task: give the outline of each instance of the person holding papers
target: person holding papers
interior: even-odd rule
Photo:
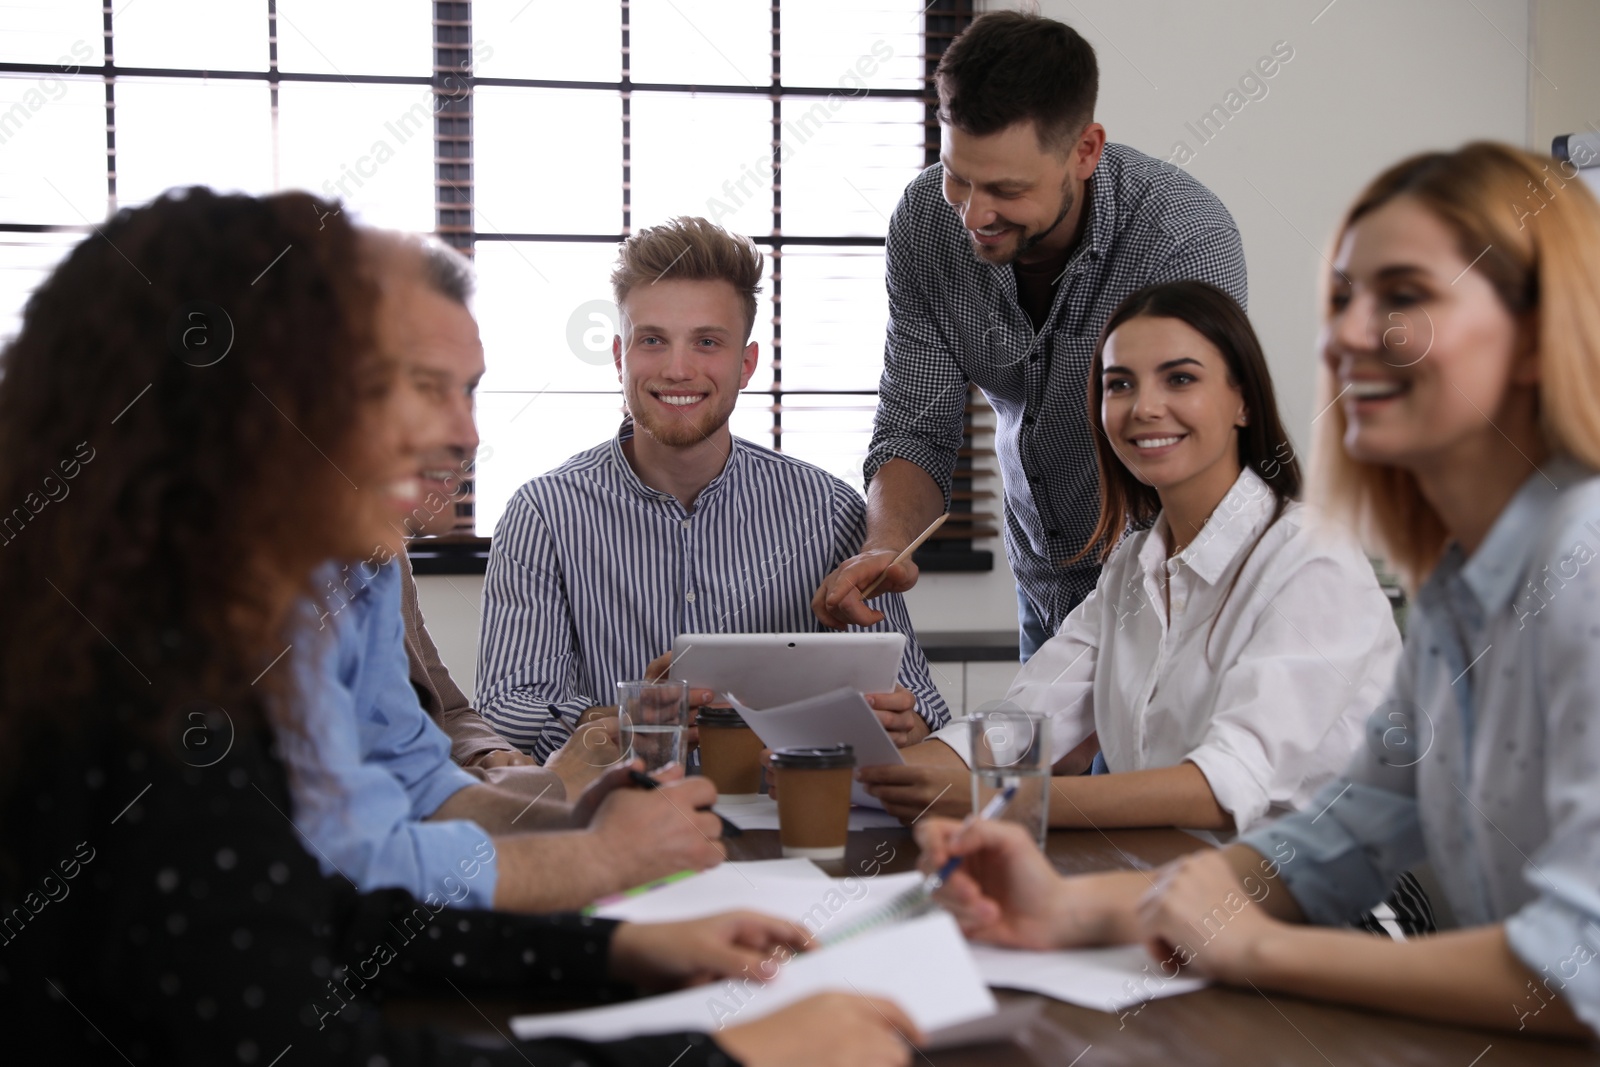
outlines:
[[[1269,816],[1298,809],[1341,769],[1360,741],[1362,725],[1380,700],[1399,656],[1400,638],[1372,567],[1352,537],[1323,525],[1298,501],[1301,472],[1281,423],[1263,352],[1244,312],[1226,293],[1200,281],[1177,281],[1149,287],[1130,296],[1109,318],[1093,361],[1087,403],[1098,451],[1103,493],[1093,544],[1106,559],[1098,585],[1018,674],[1007,701],[1049,715],[1055,768],[1049,811],[1052,826],[1180,826],[1229,833],[1251,829]],[[954,815],[967,808],[968,724],[958,721],[907,752],[908,766],[863,768],[861,778],[892,812],[910,820],[927,809]],[[1091,763],[1110,774],[1080,775]]]
[[[598,999],[757,972],[773,951],[805,945],[799,926],[746,913],[660,926],[442,911],[488,875],[493,853],[459,864],[451,880],[418,898],[396,889],[361,894],[340,872],[325,873],[290,821],[299,794],[337,785],[314,761],[295,761],[329,714],[280,662],[328,655],[333,638],[303,627],[303,604],[319,596],[323,561],[360,558],[378,544],[400,551],[400,520],[413,505],[440,417],[432,393],[380,322],[381,293],[396,268],[335,205],[298,193],[259,199],[191,189],[118,214],[78,245],[30,298],[19,334],[0,357],[0,499],[22,500],[55,471],[74,483],[0,553],[0,906],[0,996],[20,1041],[66,1063],[213,1064],[705,1065],[908,1064],[917,1029],[890,1001],[828,994],[717,1032],[662,1034],[597,1044],[563,1040],[469,1044],[441,1031],[400,1025],[378,1008],[382,995]],[[212,347],[195,347],[193,328],[209,330]],[[505,866],[529,860],[504,848]]]
[[[1505,145],[1478,143],[1409,158],[1376,177],[1345,215],[1332,260],[1322,352],[1326,421],[1320,425],[1318,487],[1333,507],[1364,519],[1367,530],[1416,592],[1403,664],[1348,770],[1299,812],[1252,830],[1228,848],[1185,857],[1160,871],[1059,878],[1016,827],[942,821],[917,828],[930,867],[952,852],[978,859],[953,876],[942,896],[974,938],[1034,948],[1142,940],[1169,975],[1183,965],[1219,981],[1459,1024],[1594,1039],[1600,1029],[1600,643],[1600,476],[1600,311],[1600,204],[1575,176],[1528,206],[1529,189],[1551,188],[1554,161]],[[1463,928],[1403,943],[1307,926],[1339,924],[1383,896],[1399,872],[1426,856]]]
[[[512,498],[495,532],[485,582],[476,697],[479,710],[498,731],[543,762],[585,721],[615,713],[616,682],[644,677],[680,633],[795,632],[821,629],[810,609],[811,591],[834,566],[857,551],[865,531],[865,506],[856,490],[812,465],[733,436],[727,424],[740,392],[757,368],[758,346],[750,340],[764,258],[752,243],[697,217],[645,228],[624,242],[611,282],[622,319],[613,352],[628,414],[616,435],[524,485]],[[866,629],[899,631],[907,636],[897,690],[868,697],[890,735],[902,746],[920,740],[949,719],[899,595],[882,598],[886,618]],[[694,685],[692,658],[682,668]]]

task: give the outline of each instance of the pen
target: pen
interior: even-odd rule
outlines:
[[[911,558],[912,554],[950,517],[947,511],[937,517],[920,535],[902,550],[880,576],[871,583],[861,595],[863,602],[871,598],[886,578],[888,569],[900,564]]]
[[[968,824],[974,821],[990,820],[999,816],[1014,798],[1019,788],[1018,784],[1012,784],[1007,786],[987,803],[976,816],[969,819]],[[924,888],[931,895],[944,885],[963,860],[962,856],[952,856],[942,865],[938,871],[929,875],[925,881]]]
[[[962,861],[960,856],[951,856],[936,873],[930,873],[918,884],[902,892],[880,907],[841,927],[824,934],[819,931],[817,939],[823,946],[834,945],[884,925],[920,916],[936,906],[933,897]],[[999,815],[1011,801],[1018,791],[1018,785],[1014,784],[1006,787],[975,816],[969,816],[968,825],[973,821],[991,819]]]
[[[661,786],[658,782],[636,769],[629,769],[629,780],[634,786],[649,790],[655,790]],[[720,820],[724,837],[736,837],[742,835],[742,830],[735,824],[719,813],[712,811]]]

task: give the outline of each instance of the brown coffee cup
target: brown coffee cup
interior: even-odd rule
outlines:
[[[835,861],[844,857],[847,843],[854,768],[856,764],[852,746],[840,744],[821,747],[797,747],[778,749],[773,754],[772,765],[779,787],[779,832],[783,856]]]
[[[702,773],[715,784],[720,798],[731,800],[747,799],[759,795],[761,779],[760,754],[764,746],[760,738],[733,708],[705,707],[698,710],[697,721]]]

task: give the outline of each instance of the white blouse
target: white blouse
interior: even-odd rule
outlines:
[[[1369,560],[1347,533],[1310,522],[1307,508],[1292,503],[1268,529],[1276,499],[1261,477],[1246,468],[1187,549],[1168,560],[1164,515],[1150,529],[1127,536],[1106,562],[1096,588],[1019,672],[1006,701],[1050,716],[1053,759],[1060,759],[1096,730],[1107,767],[1115,773],[1194,762],[1241,833],[1265,819],[1302,807],[1321,786],[1339,775],[1361,742],[1367,718],[1383,699],[1395,675],[1402,643]],[[970,762],[967,723],[958,721],[934,734]]]

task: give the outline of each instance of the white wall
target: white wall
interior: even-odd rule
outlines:
[[[1241,228],[1250,272],[1251,315],[1267,349],[1289,431],[1303,447],[1314,411],[1314,347],[1327,241],[1342,209],[1369,177],[1407,154],[1484,137],[1530,145],[1530,117],[1536,110],[1565,131],[1600,117],[1600,93],[1590,68],[1599,6],[1590,0],[1324,0],[1232,0],[1226,3],[1169,0],[1040,0],[1041,13],[1072,24],[1096,46],[1101,66],[1100,118],[1113,139],[1167,159],[1181,139],[1195,152],[1187,168],[1223,199]],[[1002,560],[991,574],[926,575],[907,599],[919,630],[1012,629],[1016,624],[1014,584],[999,541],[982,543]],[[469,692],[473,675],[481,577],[420,578],[422,604],[446,661]],[[1266,84],[1266,96],[1247,102],[1207,145],[1185,128],[1225,96],[1281,40],[1295,54]],[[1536,45],[1538,64],[1562,90],[1529,86]]]

